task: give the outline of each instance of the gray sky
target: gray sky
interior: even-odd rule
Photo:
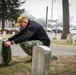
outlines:
[[[26,0],[25,4],[22,5],[21,8],[25,8],[26,11],[30,14],[31,14],[37,18],[45,18],[46,16],[46,6],[48,6],[48,18],[51,19],[51,8],[52,0]],[[55,0],[57,1],[53,3],[53,18],[54,20],[59,19],[61,22],[62,18],[62,0]],[[70,17],[72,17],[71,20],[72,18],[71,23],[72,24],[76,25],[76,9],[75,11],[76,7],[76,0],[69,0],[69,4],[70,4],[69,8],[70,12]]]

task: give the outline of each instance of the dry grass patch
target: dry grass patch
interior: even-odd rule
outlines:
[[[58,60],[55,60],[51,61],[50,71],[50,75],[76,75],[76,56],[57,56],[58,58]],[[31,75],[31,70],[32,64],[30,63],[26,63],[26,60],[30,58],[31,57],[14,56],[13,55],[12,60],[9,65],[10,66],[0,67],[0,75]]]
[[[59,41],[55,39],[51,41],[51,45],[56,46],[76,46],[76,42],[75,44],[71,43],[68,43],[66,39],[62,39]]]
[[[26,63],[26,60],[30,58],[31,57],[19,56],[14,56],[13,55],[12,60],[9,64],[10,65],[6,66],[0,67],[0,75],[30,75],[31,71],[31,63]]]
[[[4,39],[4,40],[12,36],[12,34],[6,34],[6,36],[3,36],[3,34],[0,34],[0,37]]]
[[[76,56],[57,56],[58,58],[58,60],[54,61],[52,61],[51,65],[51,69],[50,74],[53,75],[76,75]]]

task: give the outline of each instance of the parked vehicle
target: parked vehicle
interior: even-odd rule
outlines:
[[[53,32],[58,33],[62,33],[63,29],[62,27],[54,27],[52,30]]]
[[[76,34],[76,28],[70,28],[70,34],[74,34],[72,35]]]
[[[52,32],[52,29],[49,27],[47,27],[47,32]]]
[[[48,32],[52,32],[52,29],[49,27],[47,27],[46,31]],[[44,29],[45,29],[45,28],[44,27]]]

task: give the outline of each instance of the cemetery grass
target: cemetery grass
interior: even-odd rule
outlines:
[[[54,46],[76,46],[76,42],[75,44],[71,43],[68,43],[66,39],[64,39],[58,40],[54,39],[51,41],[51,45]],[[11,34],[6,34],[6,36],[3,36],[3,34],[0,34],[0,37],[4,39],[2,40],[5,40],[10,37],[13,35]]]
[[[12,34],[6,34],[6,36],[3,36],[3,34],[0,34],[0,37],[4,40],[12,36]]]
[[[58,60],[54,60],[50,61],[51,66],[50,67],[50,75],[76,75],[76,56],[57,56],[58,58]],[[0,75],[31,75],[31,71],[32,63],[30,62],[31,63],[26,63],[26,60],[30,58],[27,56],[28,57],[22,56],[24,57],[18,56],[12,56],[12,61],[8,64],[10,65],[6,66],[0,67]]]
[[[51,63],[50,70],[50,75],[76,75],[76,56],[57,56],[58,58],[58,60],[53,60],[49,63]],[[31,71],[32,63],[26,63],[26,60],[30,58],[28,57],[16,56],[12,56],[12,61],[10,62],[8,66],[6,66],[0,67],[0,75],[31,75]],[[76,44],[69,43],[64,39],[60,39],[62,40],[58,41],[55,39],[51,41],[51,45],[54,46],[76,46]],[[1,33],[0,36],[1,37],[4,39],[6,39],[12,35],[10,34],[8,34],[5,38]]]
[[[51,41],[51,46],[76,46],[76,42],[75,44],[67,42],[67,40],[65,39],[58,40],[54,39]]]

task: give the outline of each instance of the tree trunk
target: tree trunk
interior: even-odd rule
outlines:
[[[63,8],[63,29],[62,38],[66,39],[64,38],[66,38],[68,33],[69,33],[69,1],[67,0],[62,0]]]
[[[2,6],[1,10],[2,9],[1,13],[2,12],[1,14],[2,18],[1,16],[2,20],[2,29],[6,28],[5,27],[5,18],[7,10],[6,0],[2,0],[2,4],[1,8]]]
[[[5,20],[6,19],[2,18],[2,29],[6,28],[5,27]]]

